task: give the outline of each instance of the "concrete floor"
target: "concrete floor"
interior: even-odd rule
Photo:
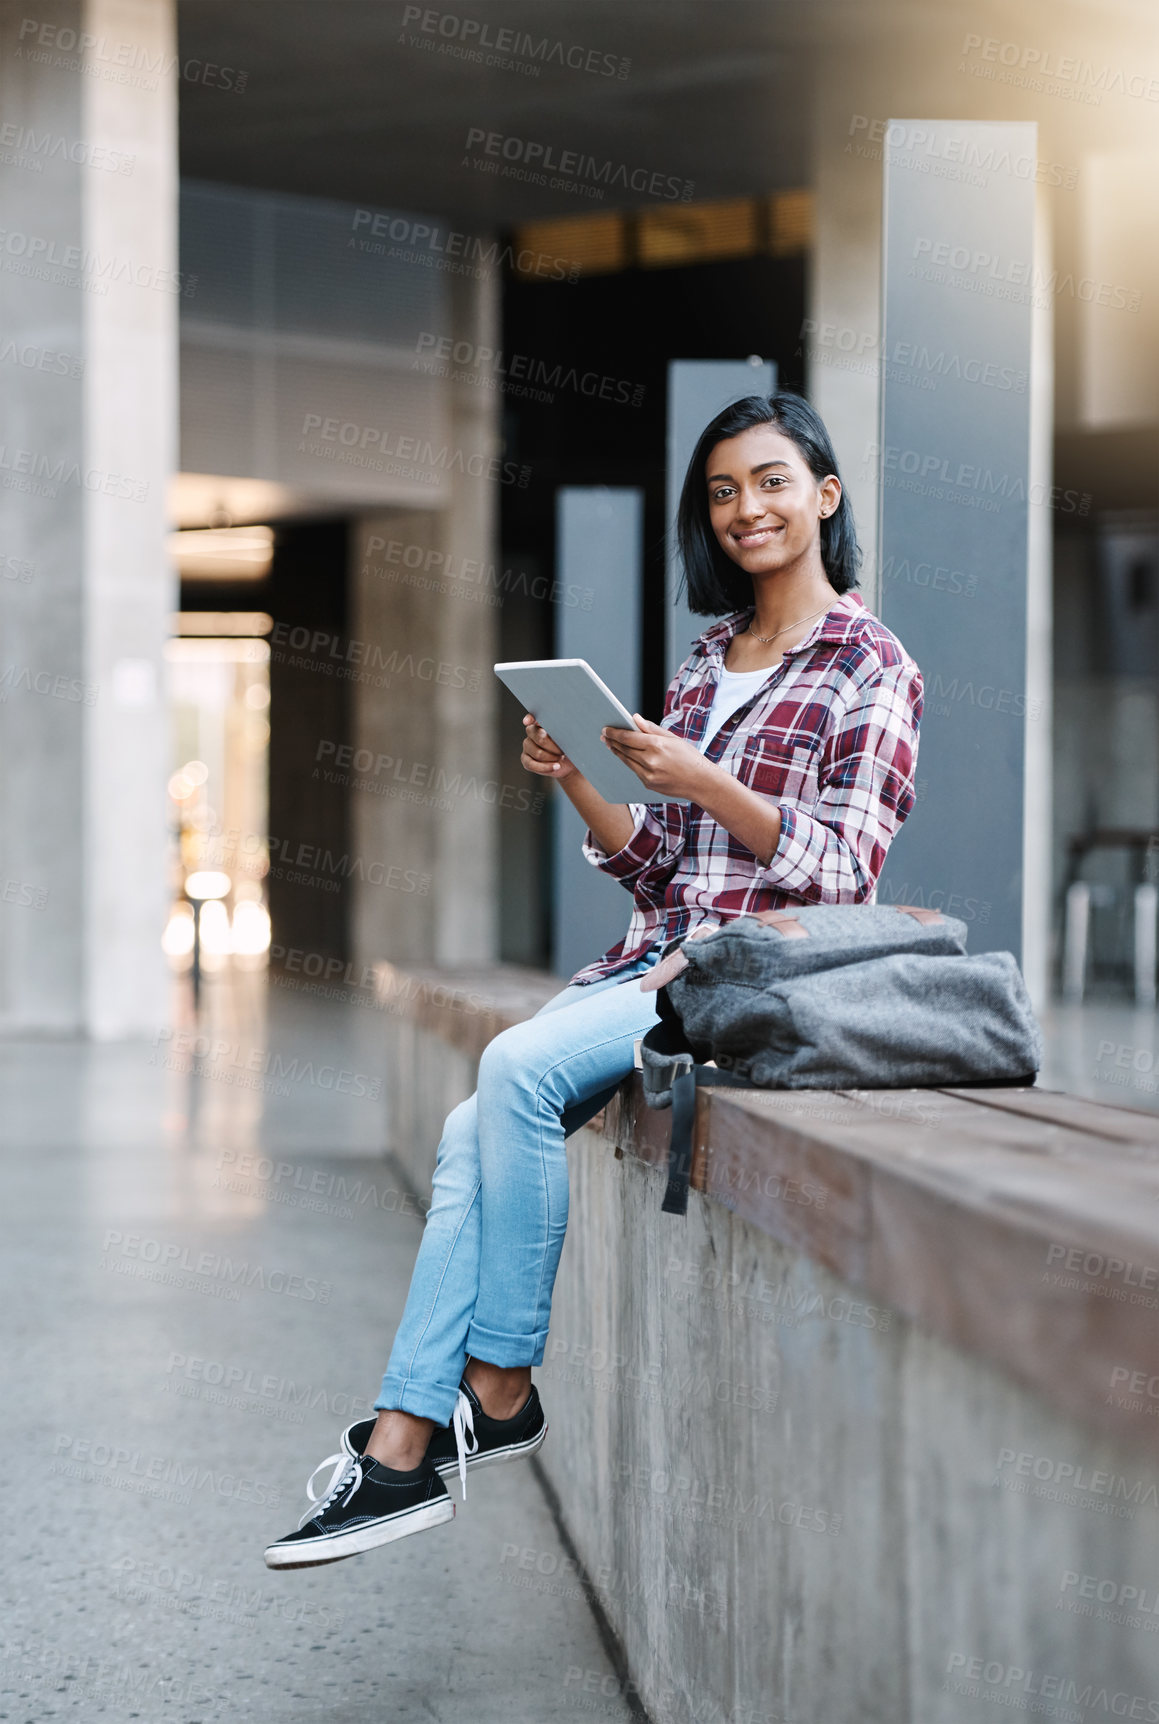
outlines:
[[[1159,1111],[1159,1015],[1154,1008],[1137,1007],[1126,997],[1087,997],[1079,1006],[1055,1002],[1041,1015],[1048,1050],[1039,1082],[1045,1087],[1091,1098],[1109,1105],[1145,1111]]]
[[[296,1526],[306,1476],[375,1398],[422,1227],[380,1157],[384,1100],[367,1093],[378,1079],[381,1018],[372,1010],[322,1005],[251,980],[236,988],[211,987],[207,1020],[218,1046],[209,1073],[192,1074],[188,1036],[139,1045],[0,1044],[0,1137],[6,1174],[0,1288],[6,1335],[0,1409],[10,1491],[3,1527],[0,1721],[98,1717],[193,1724],[244,1718],[259,1724],[528,1720],[632,1716],[529,1465],[484,1472],[451,1524],[319,1571],[272,1575],[261,1562],[264,1543]]]

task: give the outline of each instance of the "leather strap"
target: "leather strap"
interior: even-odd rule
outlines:
[[[922,907],[897,905],[896,909],[901,913],[910,915],[918,922],[923,925],[939,925],[943,920],[942,914],[934,910]]]
[[[755,919],[774,928],[786,938],[808,938],[808,930],[793,916],[786,911],[771,910],[757,913]]]
[[[657,991],[687,968],[689,961],[684,955],[682,947],[678,946],[664,955],[643,977],[640,984],[641,992]],[[685,942],[705,937],[717,931],[721,925],[716,919],[710,919],[700,924],[686,937]]]
[[[667,984],[688,967],[689,961],[681,948],[677,947],[662,958],[646,972],[640,981],[640,992],[656,991]]]

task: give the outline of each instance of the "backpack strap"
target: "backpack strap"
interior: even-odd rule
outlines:
[[[667,1186],[662,1204],[662,1212],[686,1216],[692,1161],[697,1089],[703,1087],[753,1087],[745,1080],[724,1070],[698,1063],[674,1015],[666,1015],[643,1036],[641,1045],[645,1098],[649,1105],[657,1108],[672,1107]],[[661,992],[657,1004],[668,1004]]]

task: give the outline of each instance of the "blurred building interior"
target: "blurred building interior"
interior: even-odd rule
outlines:
[[[1137,63],[1155,16],[1127,0],[1101,7],[760,0],[504,0],[509,46],[489,63],[457,12],[308,0],[69,0],[46,26],[3,0],[5,109],[24,129],[115,142],[133,171],[101,172],[89,160],[0,163],[7,199],[3,328],[55,360],[8,365],[12,481],[4,487],[5,657],[13,688],[0,706],[5,877],[46,894],[39,913],[9,903],[0,966],[0,1021],[8,1031],[136,1035],[164,1022],[172,973],[189,969],[196,914],[203,967],[271,961],[350,987],[378,959],[555,967],[553,823],[519,767],[520,716],[490,671],[494,660],[553,655],[584,588],[559,582],[556,495],[565,487],[631,488],[643,498],[637,605],[641,701],[658,717],[665,687],[666,389],[671,361],[760,358],[813,400],[832,431],[865,546],[864,597],[878,604],[879,417],[883,129],[896,117],[1037,122],[1037,225],[1051,290],[1036,395],[1053,472],[1034,527],[1053,571],[1051,605],[1035,626],[1050,656],[1034,794],[1044,828],[1020,889],[1047,927],[1037,997],[1061,987],[1068,888],[1089,885],[1085,995],[1128,1002],[1137,986],[1137,888],[1159,875],[1159,227],[1154,220],[1156,83]],[[228,889],[200,904],[185,888],[195,871],[224,873]],[[565,182],[549,166],[568,150],[592,165]],[[37,693],[40,672],[70,678],[76,697]],[[1063,39],[1061,72],[1042,54]]]

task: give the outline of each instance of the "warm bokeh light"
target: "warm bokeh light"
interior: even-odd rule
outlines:
[[[239,955],[255,956],[268,951],[271,937],[271,927],[269,915],[263,904],[253,900],[244,900],[235,906],[232,923],[232,950]]]
[[[194,920],[192,908],[188,903],[180,902],[173,906],[162,938],[162,947],[167,956],[174,958],[187,957],[192,951],[194,936]]]
[[[188,897],[203,901],[217,901],[228,895],[232,883],[229,875],[219,870],[200,870],[188,875],[185,882],[185,890]]]
[[[213,899],[203,903],[200,916],[200,946],[203,960],[210,960],[205,967],[210,968],[219,967],[212,961],[225,958],[232,952],[233,944],[228,912],[220,899]]]

